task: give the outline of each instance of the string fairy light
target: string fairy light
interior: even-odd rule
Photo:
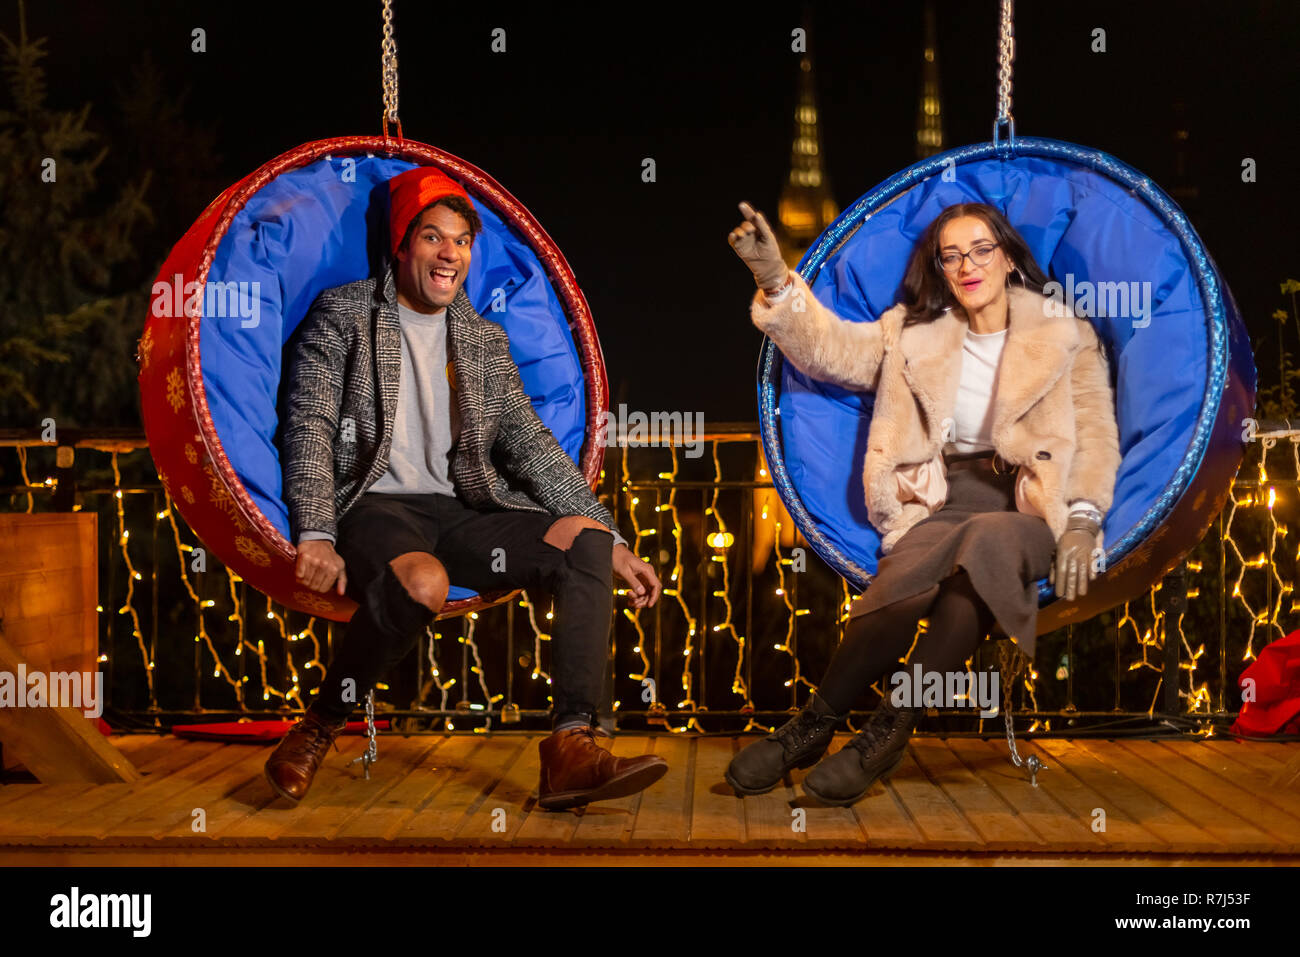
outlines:
[[[712,628],[714,632],[729,631],[737,646],[736,663],[730,688],[731,693],[740,696],[744,707],[752,708],[753,704],[743,677],[747,639],[738,633],[732,620],[733,610],[730,594],[730,571],[727,557],[735,537],[728,531],[718,508],[718,499],[721,488],[722,476],[719,458],[719,441],[712,442],[712,461],[714,468],[712,498],[705,514],[713,518],[717,529],[709,538],[709,544],[719,553],[709,557],[722,566],[722,588],[713,592],[713,596],[721,598],[724,606],[724,614],[722,620]]]
[[[151,708],[156,710],[158,706],[153,678],[154,663],[145,644],[138,613],[132,603],[136,581],[142,577],[132,562],[128,546],[129,531],[126,527],[121,478],[117,449],[111,452],[111,463],[114,479],[114,490],[113,499],[115,504],[118,530],[118,542],[123,561],[127,569],[127,592],[124,603],[118,610],[118,615],[129,615],[132,623],[132,635],[136,640],[144,666]]]
[[[448,678],[445,682],[441,680],[440,668],[436,648],[437,643],[443,637],[441,632],[426,626],[425,637],[430,637],[427,647],[427,658],[430,670],[430,677],[421,690],[421,701],[426,700],[430,692],[430,685],[437,689],[440,695],[439,710],[444,712],[448,711],[448,705],[450,690],[456,683],[456,677]],[[444,719],[444,724],[448,730],[455,730],[450,719]]]
[[[1254,661],[1261,646],[1286,634],[1285,617],[1298,611],[1292,580],[1300,553],[1287,548],[1289,528],[1279,515],[1296,503],[1287,494],[1297,480],[1271,477],[1278,469],[1270,457],[1286,436],[1296,474],[1300,478],[1300,431],[1257,435],[1262,453],[1254,465],[1255,481],[1230,490],[1221,519],[1226,599],[1243,617],[1241,665]],[[314,617],[299,631],[290,625],[287,611],[267,599],[265,617],[276,625],[264,638],[252,638],[253,622],[247,616],[237,574],[226,568],[228,597],[199,598],[189,560],[197,547],[184,543],[171,497],[163,489],[166,505],[153,517],[170,523],[181,580],[196,614],[195,643],[205,648],[209,674],[222,679],[245,709],[245,684],[260,679],[263,701],[278,700],[301,707],[314,691],[308,674],[325,672]],[[623,492],[632,505],[626,510],[636,545],[658,543],[665,579],[663,591],[680,620],[665,615],[665,630],[684,634],[680,660],[682,694],[675,707],[665,708],[659,695],[648,711],[683,718],[665,723],[672,732],[704,731],[699,718],[707,709],[696,699],[703,666],[699,611],[693,612],[685,580],[685,524],[676,487],[680,464],[676,447],[670,446],[671,465],[656,475],[667,484],[655,506],[634,494],[628,455],[621,458]],[[1187,633],[1193,603],[1202,600],[1201,562],[1188,559],[1187,609],[1173,613],[1160,607],[1163,583],[1117,608],[1117,631],[1133,640],[1136,651],[1127,671],[1148,670],[1159,678],[1148,711],[1154,712],[1164,681],[1177,681],[1181,709],[1190,715],[1211,713],[1210,677],[1204,672],[1208,644]],[[713,489],[704,509],[706,558],[717,575],[701,597],[710,634],[728,635],[737,652],[728,689],[752,712],[754,702],[744,674],[751,643],[735,620],[731,568],[736,539],[720,511],[722,471],[718,440],[712,445]],[[118,558],[126,572],[125,598],[103,604],[129,620],[153,708],[157,706],[153,657],[143,633],[135,583],[142,579],[130,547],[134,534],[127,524],[119,456],[111,455]],[[773,543],[778,581],[775,594],[785,609],[785,636],[774,647],[789,657],[790,674],[785,687],[815,687],[805,676],[794,639],[797,619],[811,611],[798,607],[787,571],[793,563],[780,537],[781,521],[764,506],[758,520],[775,522],[778,533]],[[492,691],[476,636],[477,618],[469,618],[460,637],[482,702],[469,705],[488,712],[505,697]],[[620,615],[631,623],[633,644],[616,643],[615,654],[630,648],[639,665],[627,676],[640,681],[654,673],[654,653],[640,609],[623,608]],[[550,638],[551,613],[535,606],[526,595],[521,602],[534,636],[531,678],[552,682],[543,668],[542,647]],[[220,601],[232,603],[226,620],[234,627],[230,645],[218,641],[207,615]],[[433,683],[445,700],[456,678],[443,679],[437,666],[440,632],[428,647]],[[1019,674],[1018,686],[1037,711],[1037,671],[1031,667]],[[284,689],[273,686],[268,649],[285,653]],[[848,585],[839,579],[835,621],[843,626],[851,606]],[[1165,650],[1169,641],[1179,642],[1179,674],[1165,674]],[[18,447],[30,512],[34,506],[26,448]],[[653,506],[661,527],[646,527],[643,511]],[[258,659],[237,670],[229,664],[252,655]],[[1036,720],[1031,730],[1051,726],[1051,718]]]
[[[631,673],[627,676],[633,681],[644,682],[650,674],[651,666],[646,650],[646,636],[640,620],[640,610],[625,606],[622,610],[622,615],[630,621],[637,635],[636,643],[633,647],[633,652],[639,656],[641,661],[640,671]],[[635,508],[639,503],[639,497],[631,496],[628,512],[632,525],[632,543],[640,542],[641,535],[640,521]],[[675,567],[669,577],[669,583],[662,583],[662,594],[675,598],[678,594],[679,568]],[[621,458],[621,486],[626,496],[630,487],[631,479],[628,470],[628,457],[625,451]],[[627,589],[615,589],[616,596],[626,596]],[[652,705],[659,705],[658,698],[656,694]]]

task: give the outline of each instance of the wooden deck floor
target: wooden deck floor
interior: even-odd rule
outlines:
[[[363,737],[341,738],[300,807],[274,797],[261,774],[270,747],[133,735],[112,738],[145,776],[136,784],[78,785],[11,784],[0,788],[0,863],[203,864],[402,863],[829,863],[1157,863],[1290,864],[1300,862],[1300,781],[1283,787],[1270,783],[1300,751],[1300,745],[1219,740],[1020,740],[1021,754],[1037,753],[1048,765],[1035,789],[1008,759],[1005,741],[913,736],[905,764],[893,778],[850,809],[816,806],[797,791],[803,772],[768,795],[739,799],[721,778],[733,752],[750,738],[622,734],[611,742],[616,754],[658,753],[668,760],[671,772],[655,786],[634,797],[590,806],[583,812],[547,812],[535,808],[540,734],[384,736],[368,782],[349,760],[363,751]],[[1099,808],[1105,815],[1105,830],[1093,829]]]

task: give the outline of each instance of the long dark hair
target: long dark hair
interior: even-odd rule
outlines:
[[[1019,269],[1025,287],[1040,293],[1049,280],[1038,265],[1023,238],[997,209],[985,203],[961,203],[948,206],[932,221],[916,242],[909,260],[903,281],[903,301],[907,308],[906,324],[933,321],[956,303],[939,262],[939,239],[944,226],[952,220],[964,216],[975,216],[984,221],[1014,270]]]

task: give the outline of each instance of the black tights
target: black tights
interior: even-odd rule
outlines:
[[[816,692],[839,715],[850,710],[863,690],[899,669],[899,661],[912,645],[919,619],[929,617],[929,628],[919,640],[909,661],[913,666],[919,663],[924,671],[951,672],[962,667],[994,624],[994,616],[976,592],[964,568],[958,567],[958,571],[920,594],[891,603],[852,620]]]

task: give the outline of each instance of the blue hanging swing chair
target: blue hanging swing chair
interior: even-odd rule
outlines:
[[[1138,171],[1102,151],[1052,139],[1011,137],[999,143],[995,126],[994,141],[937,154],[891,177],[854,202],[815,242],[797,267],[820,301],[842,318],[870,323],[901,299],[901,279],[914,242],[942,209],[954,203],[983,202],[1000,210],[1024,238],[1042,269],[1062,286],[1083,284],[1150,282],[1149,313],[1141,317],[1100,315],[1095,303],[1089,315],[1110,361],[1122,458],[1111,508],[1104,521],[1105,569],[1074,602],[1058,599],[1046,578],[1038,582],[1040,635],[1142,595],[1201,539],[1223,506],[1244,453],[1243,421],[1255,407],[1256,371],[1247,333],[1227,285],[1186,216],[1166,193]],[[785,361],[771,340],[764,340],[759,363],[760,431],[776,490],[811,548],[858,592],[867,589],[878,566],[880,535],[867,519],[861,467],[871,421],[873,398],[811,379]]]

